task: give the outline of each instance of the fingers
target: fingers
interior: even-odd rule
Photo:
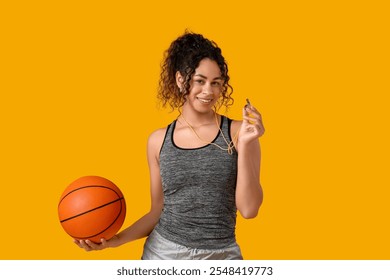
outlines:
[[[245,106],[244,109],[244,116],[248,116],[251,115],[255,117],[255,118],[259,118],[261,119],[262,117],[259,111],[252,105],[248,106]]]
[[[245,131],[253,133],[258,137],[262,136],[264,134],[265,130],[261,122],[255,119],[249,118],[247,118],[248,123],[250,119],[254,123],[249,123],[244,126],[243,127],[243,128]]]
[[[257,117],[258,118],[248,116],[244,116],[243,119],[251,123],[254,123],[258,124],[262,123],[262,119]]]
[[[98,244],[93,242],[89,240],[78,240],[74,239],[74,242],[77,246],[86,251],[99,250],[101,250],[107,247],[107,242],[105,239],[101,239],[101,244]]]
[[[106,248],[107,246],[107,242],[103,237],[101,240],[101,244],[103,248]]]
[[[261,126],[263,126],[262,122],[262,118],[261,114],[257,111],[257,109],[251,105],[244,108],[243,113],[243,120],[247,123],[255,124]]]
[[[78,247],[82,248],[82,247],[79,240],[75,239],[73,239],[73,241]]]
[[[247,119],[249,116],[249,114],[246,108],[248,107],[246,105],[243,109],[243,120],[244,124],[247,124],[248,123],[248,119]]]
[[[262,117],[259,111],[252,105],[246,105],[243,109],[243,121],[244,127],[247,132],[250,132],[255,134],[259,137],[263,135],[265,131],[262,120]]]
[[[85,250],[85,251],[89,251],[93,250],[91,246],[90,245],[91,242],[88,240],[79,240],[79,247]]]

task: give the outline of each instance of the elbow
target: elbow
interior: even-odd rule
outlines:
[[[251,211],[240,211],[241,216],[245,219],[251,219],[256,218],[258,214],[258,210],[253,211],[253,210]]]
[[[255,203],[251,205],[247,205],[239,207],[238,209],[241,215],[244,219],[252,219],[257,217],[260,207],[263,201],[262,196],[261,197],[256,203]]]
[[[244,219],[252,219],[257,217],[260,207],[262,203],[262,201],[261,201],[256,205],[251,206],[253,207],[241,207],[239,210],[239,211],[241,215]]]
[[[252,219],[257,217],[261,204],[260,202],[258,205],[251,207],[246,207],[242,209],[239,209],[239,211],[241,215],[244,219]]]

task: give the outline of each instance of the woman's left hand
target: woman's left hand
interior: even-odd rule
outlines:
[[[256,139],[257,139],[263,135],[265,131],[261,115],[255,107],[251,105],[248,105],[243,108],[243,120],[239,133],[239,142],[242,143],[248,143]]]

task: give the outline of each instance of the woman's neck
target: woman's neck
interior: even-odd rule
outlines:
[[[210,124],[215,122],[216,114],[213,110],[206,112],[196,112],[192,110],[189,110],[184,107],[182,109],[181,116],[185,118],[185,120],[189,123],[194,127],[197,127]]]

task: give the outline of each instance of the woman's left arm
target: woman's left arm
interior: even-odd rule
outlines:
[[[237,208],[243,217],[248,219],[256,217],[263,200],[263,192],[260,183],[260,173],[261,151],[259,142],[259,138],[264,134],[264,128],[261,115],[251,104],[243,109],[243,121],[235,123],[232,131],[234,134],[234,130],[238,131],[238,137],[236,147],[238,154],[238,169],[236,191],[236,204]]]

